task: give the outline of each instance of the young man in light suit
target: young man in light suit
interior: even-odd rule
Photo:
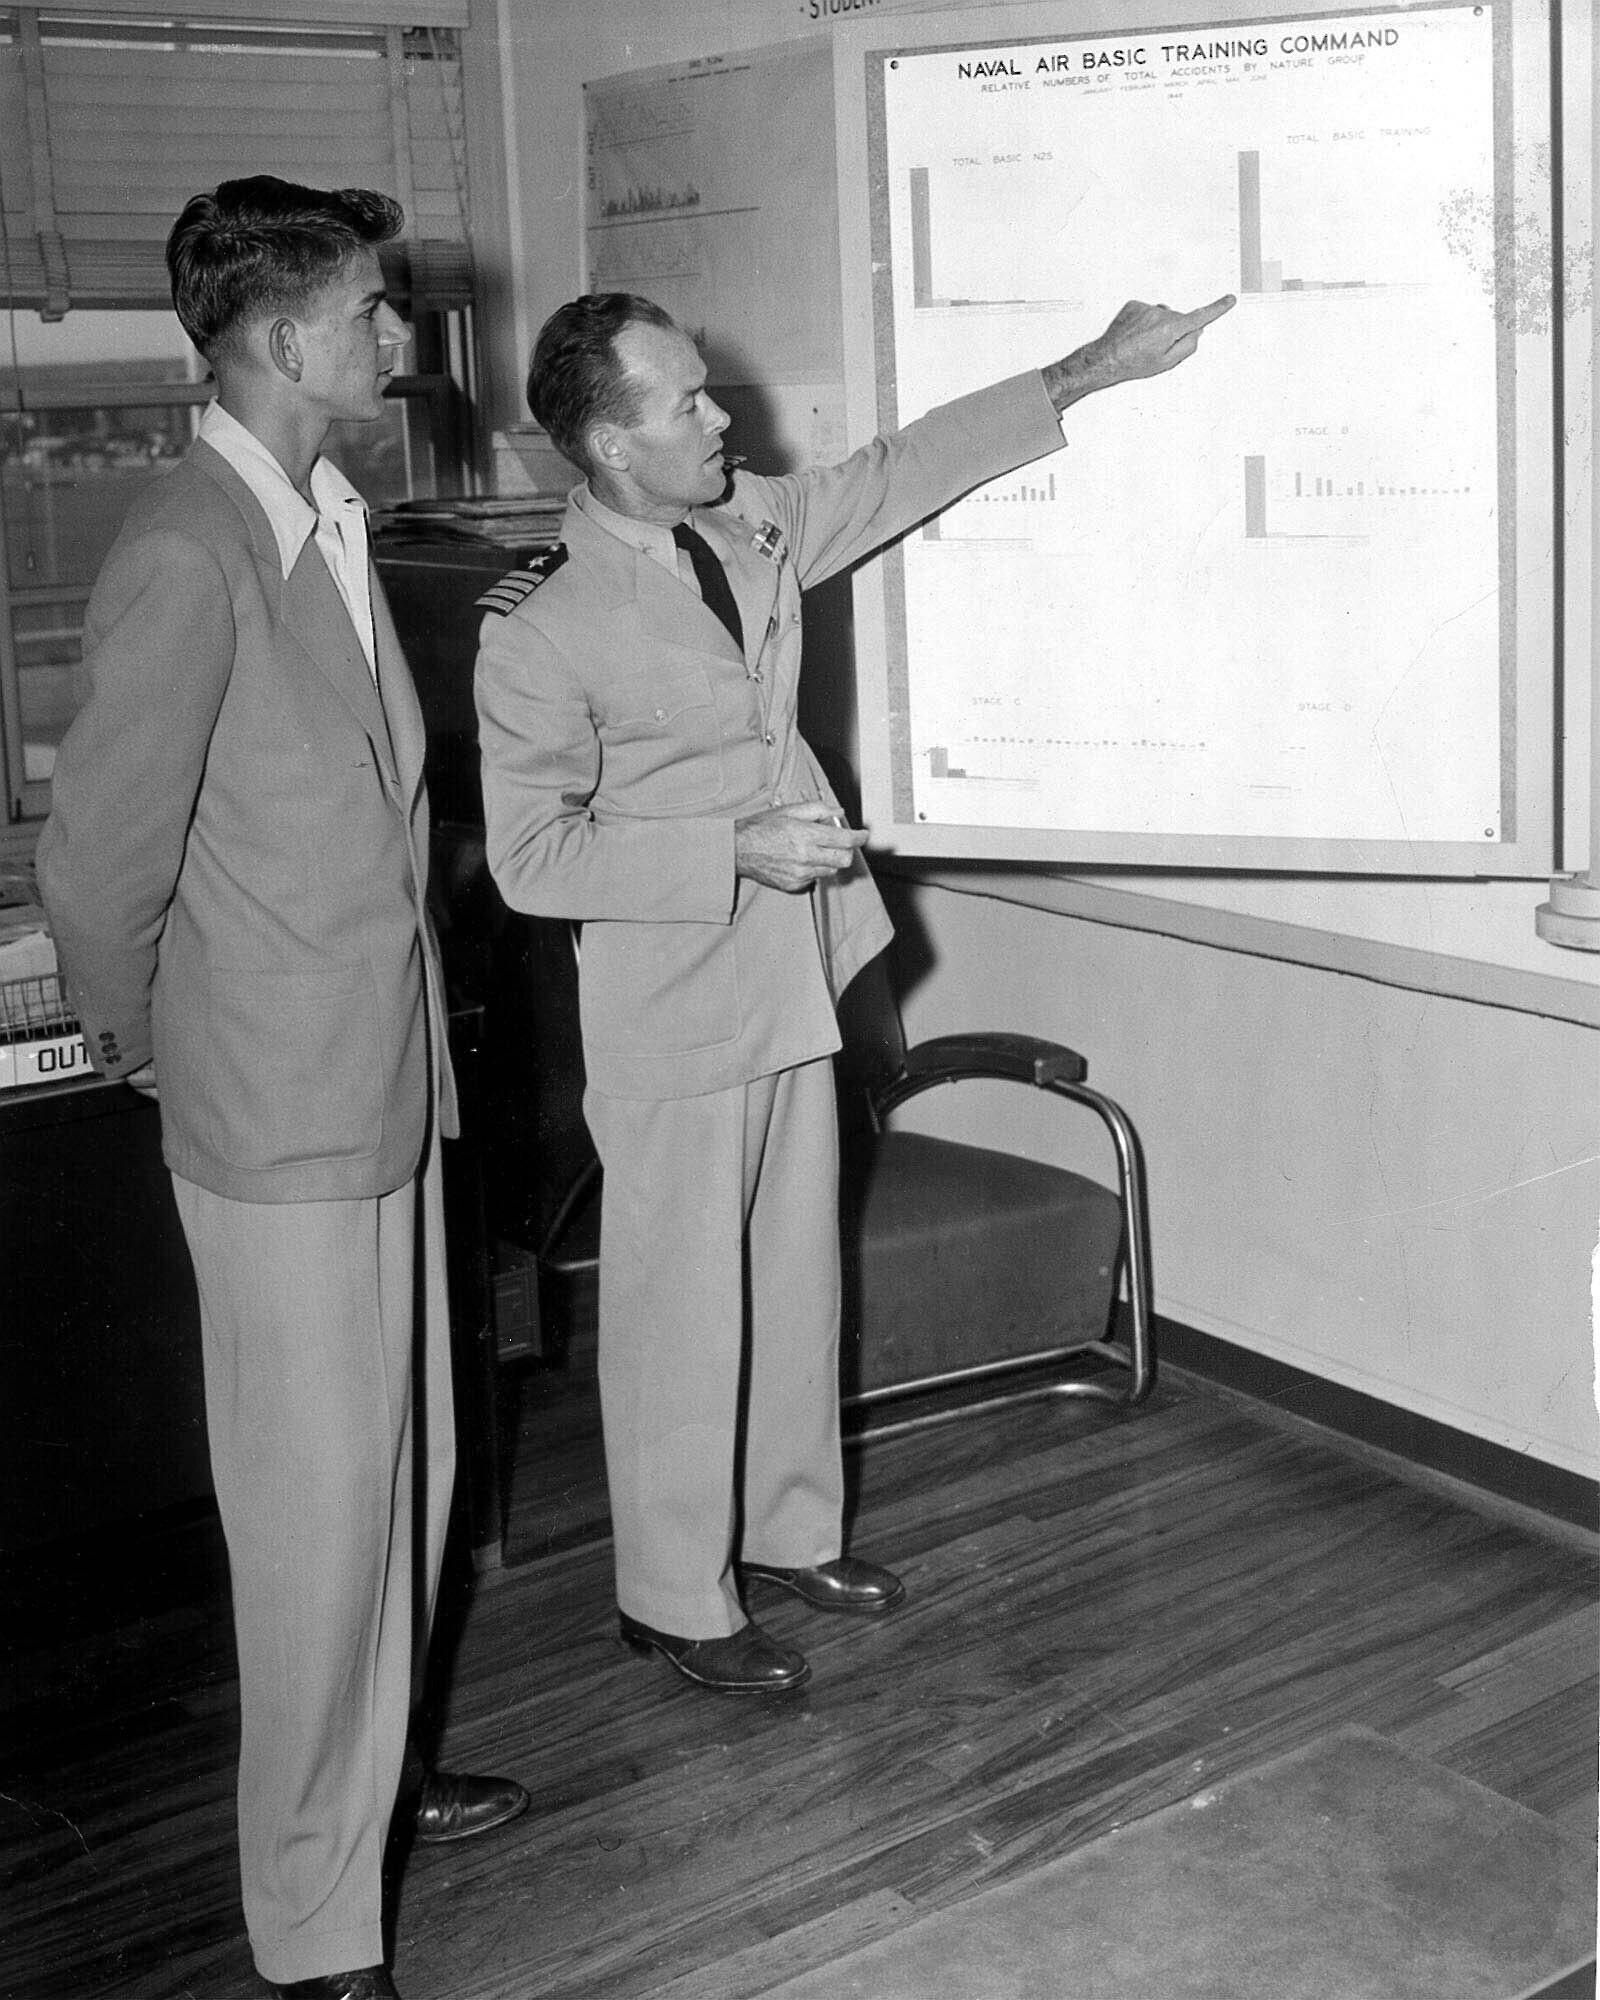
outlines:
[[[770,1695],[803,1685],[809,1664],[746,1617],[742,1586],[781,1587],[818,1611],[880,1616],[904,1594],[888,1570],[842,1554],[838,1354],[837,1150],[831,1054],[839,1045],[834,1002],[890,934],[886,915],[835,797],[796,725],[802,590],[846,568],[973,486],[1061,446],[1060,412],[1088,393],[1177,366],[1232,298],[1187,314],[1130,301],[1100,337],[1057,363],[963,398],[827,467],[777,479],[730,471],[720,444],[727,425],[694,344],[656,304],[627,294],[597,294],[564,305],[540,331],[528,382],[531,410],[586,478],[570,498],[560,547],[488,593],[477,671],[489,862],[511,908],[583,921],[580,991],[588,1121],[604,1171],[600,1268],[600,1383],[622,1636],[704,1688]]]
[[[395,203],[359,189],[330,194],[261,176],[191,200],[167,243],[176,312],[215,374],[219,392],[186,459],[137,501],[98,578],[84,627],[88,698],[61,748],[38,869],[63,968],[97,1068],[160,1097],[164,1151],[198,1281],[211,1460],[229,1550],[241,1687],[239,1835],[244,1907],[257,1967],[274,1992],[316,2000],[384,2000],[396,1990],[382,1962],[381,1866],[397,1796],[418,1840],[460,1839],[516,1816],[528,1799],[511,1781],[420,1770],[408,1730],[442,1556],[454,1461],[437,1142],[456,1128],[441,979],[424,904],[428,847],[421,712],[370,560],[362,501],[320,451],[333,422],[374,420],[407,332],[386,299],[376,248],[402,225]]]

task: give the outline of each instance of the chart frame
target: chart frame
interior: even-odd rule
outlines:
[[[1560,346],[1559,299],[1524,313],[1538,264],[1536,243],[1517,240],[1512,227],[1551,230],[1551,78],[1547,0],[1483,0],[1495,28],[1495,184],[1499,348],[1494,418],[1502,468],[1497,576],[1486,580],[1501,593],[1502,696],[1497,724],[1502,807],[1497,839],[1389,840],[942,823],[915,817],[910,807],[903,558],[895,548],[859,569],[853,581],[858,728],[864,815],[876,848],[915,856],[1051,863],[1083,868],[1130,867],[1405,876],[1537,878],[1550,872],[1555,842],[1555,698],[1559,634],[1558,453],[1552,392]],[[891,15],[840,25],[834,50],[847,425],[852,444],[899,423],[891,371],[883,370],[885,274],[896,247],[886,242],[881,77],[896,55],[1007,48],[1037,40],[1068,45],[1107,37],[1241,31],[1255,23],[1335,23],[1359,14],[1404,17],[1423,8],[1227,4],[1112,10],[1091,0],[1044,0],[959,14]],[[1245,465],[1246,517],[1260,529],[1264,468]],[[1250,199],[1241,161],[1240,203]]]

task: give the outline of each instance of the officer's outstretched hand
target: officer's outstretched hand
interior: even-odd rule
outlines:
[[[768,810],[739,819],[735,827],[735,873],[788,893],[803,891],[816,881],[836,875],[849,866],[856,850],[865,845],[867,834],[840,823],[833,807],[820,800]]]
[[[1194,354],[1202,330],[1235,306],[1235,296],[1229,293],[1192,312],[1176,312],[1166,306],[1131,300],[1120,309],[1102,335],[1042,371],[1047,390],[1058,412],[1093,391],[1166,372]]]

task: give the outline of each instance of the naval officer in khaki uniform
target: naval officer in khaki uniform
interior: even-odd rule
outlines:
[[[1089,392],[1176,366],[1232,298],[1188,314],[1130,303],[1101,337],[1057,363],[955,401],[829,468],[778,478],[731,474],[720,444],[729,419],[708,394],[702,357],[668,315],[642,297],[605,293],[564,305],[540,331],[528,381],[532,412],[586,478],[571,496],[559,547],[488,594],[476,677],[490,866],[512,909],[581,921],[580,1006],[587,1079],[585,1112],[604,1170],[600,1279],[600,1382],[622,1636],[701,1685],[727,1692],[782,1692],[806,1681],[808,1663],[745,1616],[740,1584],[781,1586],[819,1610],[881,1615],[904,1595],[889,1571],[842,1554],[838,1380],[837,1150],[832,1070],[837,996],[890,932],[853,832],[795,723],[803,589],[847,567],[976,484],[1061,447],[1060,411]]]

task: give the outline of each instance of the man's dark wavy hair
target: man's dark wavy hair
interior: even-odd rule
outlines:
[[[626,326],[641,324],[677,330],[675,319],[655,302],[633,293],[586,294],[558,308],[544,324],[534,346],[526,387],[529,409],[559,451],[584,473],[590,471],[587,434],[597,421],[627,426],[639,420],[641,390],[617,355],[615,341]]]
[[[263,175],[223,182],[213,193],[196,195],[186,205],[168,237],[166,251],[174,309],[189,338],[209,361],[225,350],[240,327],[267,314],[301,312],[318,290],[335,278],[358,250],[392,240],[404,226],[403,210],[388,195],[364,189],[319,190]]]

